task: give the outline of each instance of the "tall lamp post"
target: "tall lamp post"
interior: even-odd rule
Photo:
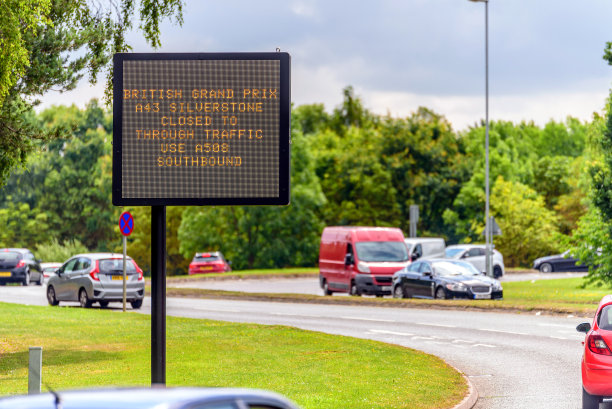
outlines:
[[[486,129],[485,138],[485,194],[486,198],[485,211],[485,248],[486,270],[487,276],[492,276],[492,270],[491,255],[492,251],[491,247],[492,237],[491,231],[490,210],[489,161],[489,93],[488,64],[488,0],[469,0],[473,2],[483,2],[485,5],[485,112],[485,125]]]

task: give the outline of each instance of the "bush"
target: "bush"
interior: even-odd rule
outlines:
[[[45,262],[62,262],[77,254],[90,252],[80,241],[76,240],[65,241],[61,243],[56,239],[52,239],[52,240],[44,244],[37,246],[35,253],[38,258]]]

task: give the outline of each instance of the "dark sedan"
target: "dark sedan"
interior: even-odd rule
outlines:
[[[4,285],[8,283],[20,283],[25,286],[29,285],[31,282],[35,282],[39,285],[42,285],[44,279],[40,264],[40,260],[36,259],[30,250],[21,248],[6,248],[0,250],[0,285]]]
[[[543,273],[558,272],[588,272],[588,266],[582,264],[570,254],[569,250],[568,250],[561,254],[542,257],[534,260],[533,267]]]
[[[498,280],[483,275],[470,264],[462,261],[447,259],[430,259],[416,261],[393,275],[392,290],[394,298],[405,298],[409,297],[422,298],[450,299],[455,298],[478,299],[503,299],[503,288]]]

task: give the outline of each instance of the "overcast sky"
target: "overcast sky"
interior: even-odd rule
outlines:
[[[162,52],[251,52],[274,51],[278,48],[291,54],[292,101],[296,104],[324,103],[329,112],[342,102],[342,88],[352,85],[369,110],[403,118],[423,105],[449,119],[455,130],[463,130],[485,117],[484,25],[485,5],[465,0],[259,0],[226,0],[222,1],[186,0],[183,27],[165,22],[162,27]],[[590,121],[594,112],[603,112],[612,80],[612,69],[602,58],[605,43],[612,40],[612,0],[489,0],[489,54],[490,118],[517,121],[532,120],[541,125],[552,119],[563,121],[568,115]],[[43,105],[76,103],[82,107],[91,97],[102,97],[102,86],[91,87],[84,81],[76,91],[64,94],[52,93],[43,97]],[[153,52],[137,32],[129,35],[134,52]]]

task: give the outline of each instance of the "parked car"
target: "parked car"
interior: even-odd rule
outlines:
[[[123,300],[123,255],[114,253],[88,253],[74,256],[64,263],[49,279],[47,285],[47,299],[49,304],[55,306],[62,301],[78,301],[83,308],[90,308],[94,302],[98,302],[101,307],[107,307],[110,302],[119,302]],[[126,266],[126,299],[134,309],[141,308],[144,297],[145,283],[142,271],[132,259],[128,256]]]
[[[36,259],[30,250],[23,248],[5,248],[0,250],[0,285],[4,285],[8,283],[20,283],[27,287],[31,282],[35,282],[39,285],[42,285],[44,279],[40,264],[40,260]]]
[[[319,282],[324,294],[329,295],[335,292],[342,292],[354,295],[368,294],[380,296],[391,294],[391,285],[393,273],[410,263],[409,256],[402,231],[397,228],[333,226],[324,228],[321,239],[319,259]]]
[[[486,273],[486,269],[485,244],[460,244],[448,246],[445,251],[445,257],[462,260],[470,263],[481,272]],[[500,278],[505,272],[505,268],[502,254],[493,248],[492,259],[492,271],[494,278]]]
[[[299,407],[281,395],[268,391],[252,389],[210,388],[122,388],[118,389],[98,389],[37,394],[9,397],[0,399],[0,409],[76,409],[107,408],[120,409],[148,409],[161,408],[186,409],[299,409]]]
[[[604,398],[612,398],[612,351],[609,346],[612,345],[612,295],[606,295],[601,300],[594,316],[592,324],[587,322],[579,324],[576,328],[578,332],[585,332],[584,351],[581,365],[582,379],[582,404],[583,409],[597,409]]]
[[[469,263],[452,259],[422,259],[416,261],[393,275],[392,289],[394,298],[425,298],[448,299],[456,298],[479,299],[503,299],[503,288],[498,280],[485,276]]]
[[[422,257],[427,258],[444,258],[446,245],[444,238],[422,237],[417,237],[415,238],[406,238],[405,240],[411,260],[413,261]]]
[[[196,253],[191,263],[190,263],[188,272],[190,275],[194,274],[227,272],[231,271],[230,262],[226,260],[221,252],[217,251],[216,252]]]
[[[569,271],[574,272],[588,272],[588,266],[579,263],[579,261],[570,254],[569,250],[568,250],[560,254],[543,257],[534,260],[533,264],[533,268],[545,273]]]
[[[47,279],[53,274],[61,267],[62,263],[56,262],[46,262],[40,264],[42,272],[43,272],[44,279]]]

